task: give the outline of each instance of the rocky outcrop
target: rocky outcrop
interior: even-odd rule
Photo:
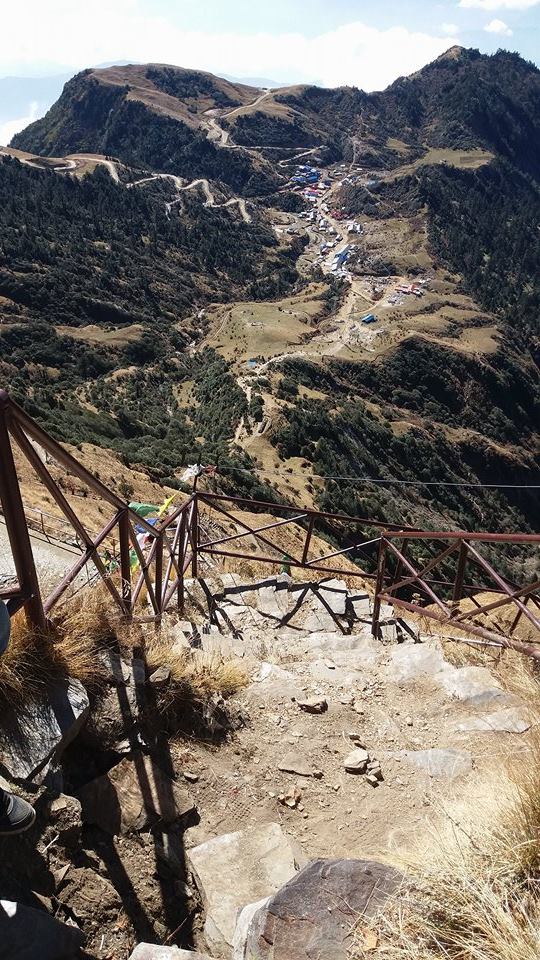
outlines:
[[[80,681],[70,679],[56,683],[48,692],[46,697],[40,702],[30,702],[23,707],[3,714],[0,735],[0,764],[12,780],[38,780],[43,777],[49,764],[58,761],[63,752],[79,733],[89,714],[89,700],[86,692]]]
[[[201,895],[206,913],[204,932],[207,943],[212,955],[218,958],[230,958],[238,915],[244,906],[274,893],[293,876],[305,859],[298,845],[288,837],[277,823],[268,823],[259,827],[224,835],[208,841],[188,851],[188,860]]]
[[[346,960],[350,956],[351,934],[361,917],[369,920],[379,912],[389,897],[394,897],[404,880],[403,876],[391,868],[376,862],[351,859],[332,860],[318,859],[309,864],[274,895],[256,912],[250,924],[243,953],[237,950],[234,960],[314,960]]]

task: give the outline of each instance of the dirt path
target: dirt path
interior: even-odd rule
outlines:
[[[75,563],[82,552],[74,546],[54,540],[49,541],[41,533],[30,530],[30,536],[34,558],[39,576],[50,582],[53,577],[55,582],[60,580]],[[12,579],[15,575],[15,569],[12,558],[10,546],[4,519],[0,516],[0,581]]]
[[[243,198],[232,198],[222,203],[217,203],[211,189],[209,182],[206,178],[199,178],[195,179],[188,184],[184,184],[181,177],[171,174],[162,173],[152,175],[126,185],[130,188],[140,186],[154,181],[160,179],[168,179],[172,180],[178,193],[200,187],[202,187],[205,197],[205,206],[217,208],[237,205],[243,219],[246,223],[252,223],[252,218],[247,209],[246,202]],[[181,198],[179,197],[175,200],[169,201],[165,204],[167,212],[176,204],[180,202]]]
[[[80,160],[87,161],[91,161],[105,166],[108,170],[112,179],[116,183],[120,182],[117,166],[114,162],[98,155],[81,153],[79,154],[71,154],[66,159],[68,162]],[[74,162],[72,167],[76,167],[76,162]]]
[[[249,104],[244,104],[238,107],[234,108],[230,111],[222,115],[222,119],[228,119],[240,113],[247,108],[255,108],[263,101],[272,95],[273,91],[270,89],[266,89],[261,91],[260,95],[255,98],[256,99]]]

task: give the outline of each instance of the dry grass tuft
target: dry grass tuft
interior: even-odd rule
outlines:
[[[447,817],[447,831],[438,830],[422,853],[405,867],[414,884],[391,913],[380,921],[380,934],[385,954],[394,960],[536,960],[540,956],[540,738],[536,736],[517,768],[513,781],[494,785],[490,803],[478,806],[472,823]]]
[[[247,684],[248,678],[245,670],[240,660],[227,658],[218,653],[211,653],[183,648],[176,649],[174,640],[163,627],[154,638],[147,642],[146,659],[149,673],[162,666],[169,667],[171,678],[164,697],[164,707],[166,708],[186,702],[206,702],[216,695],[226,699],[235,694]]]
[[[41,633],[29,628],[22,611],[13,618],[10,642],[7,650],[0,660],[0,705],[18,706],[41,697],[52,683],[68,676],[80,680],[89,691],[96,692],[100,689],[105,675],[98,659],[99,650],[104,648],[114,641],[118,621],[118,617],[106,590],[98,587],[93,590],[83,591],[61,608],[55,621],[48,630]]]

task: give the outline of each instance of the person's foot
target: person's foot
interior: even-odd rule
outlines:
[[[16,795],[7,792],[4,794],[5,802],[0,813],[0,836],[14,835],[22,833],[29,829],[34,823],[36,816],[35,810],[27,801]]]

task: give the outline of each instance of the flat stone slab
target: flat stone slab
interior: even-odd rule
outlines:
[[[440,673],[435,679],[448,695],[467,704],[475,706],[503,706],[515,703],[515,698],[503,691],[488,669],[484,667],[471,666],[459,668],[453,668],[448,664],[446,669]]]
[[[159,769],[150,758],[138,753],[131,758],[126,758],[108,772],[85,785],[78,793],[84,822],[96,825],[111,835],[143,829],[150,824],[159,820],[167,824],[172,823],[195,808],[194,802],[185,787],[174,781]]]
[[[323,603],[327,605],[336,616],[345,616],[348,593],[347,585],[342,580],[332,579],[323,582],[319,584],[317,592]]]
[[[259,612],[264,616],[273,618],[280,621],[285,617],[289,609],[289,595],[287,589],[276,589],[275,586],[264,586],[259,588],[257,595],[257,607]]]
[[[309,664],[309,674],[316,680],[340,687],[345,687],[352,686],[359,683],[362,678],[361,673],[353,668],[336,666],[333,668],[328,665],[329,660],[318,659]]]
[[[500,732],[515,734],[521,734],[527,731],[531,725],[531,721],[524,708],[516,707],[508,707],[488,714],[470,717],[458,724],[455,729],[460,732],[483,732],[487,733]]]
[[[403,758],[421,771],[433,778],[453,778],[471,773],[473,767],[471,753],[450,748],[448,749],[433,749],[414,751],[403,751],[393,755]]]
[[[272,698],[301,699],[305,696],[299,684],[299,679],[295,674],[267,661],[261,663],[259,668],[253,677],[253,683],[249,689],[249,693],[258,695],[265,698]]]
[[[0,900],[0,960],[73,960],[80,955],[79,951],[86,938],[77,927],[62,923],[47,913],[12,901]]]
[[[0,732],[0,764],[13,780],[35,780],[51,760],[58,760],[65,749],[76,737],[87,719],[89,712],[89,698],[84,688],[78,680],[69,679],[57,683],[48,693],[46,698],[38,703],[29,703],[24,708],[6,712],[3,716]]]
[[[130,956],[129,960],[213,960],[208,954],[189,951],[173,946],[172,947],[141,943],[135,949]]]
[[[353,946],[352,931],[362,917],[369,919],[379,912],[390,896],[394,898],[404,880],[403,876],[385,865],[370,861],[349,859],[335,860],[317,859],[310,863],[275,894],[256,912],[250,925],[243,955],[237,951],[234,960],[334,960],[347,960]]]
[[[208,841],[188,851],[188,860],[204,904],[206,916],[204,931],[207,943],[212,955],[219,958],[230,958],[237,919],[242,908],[248,904],[273,894],[294,875],[298,866],[303,865],[305,858],[295,841],[288,837],[278,823],[268,823],[257,827],[224,835]]]
[[[438,674],[446,667],[452,669],[444,659],[440,645],[417,644],[419,645],[405,645],[397,647],[391,651],[389,662],[386,668],[386,673],[389,680],[396,683],[408,682],[423,677],[432,677]]]
[[[294,773],[300,776],[307,777],[311,777],[314,768],[312,764],[308,761],[298,751],[291,751],[285,755],[278,765],[278,770],[283,772]]]

